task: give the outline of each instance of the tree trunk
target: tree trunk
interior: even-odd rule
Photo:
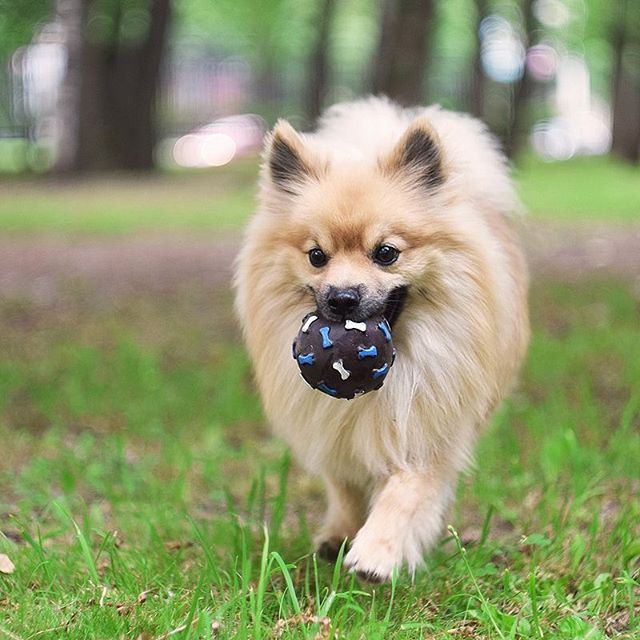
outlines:
[[[468,111],[475,116],[479,118],[483,118],[484,110],[485,76],[482,66],[482,54],[481,45],[480,28],[482,21],[488,14],[488,0],[475,0],[476,13],[475,32],[475,47],[471,71],[471,76],[468,97]]]
[[[66,71],[58,99],[56,125],[57,129],[56,144],[56,170],[70,171],[74,164],[78,139],[78,123],[79,95],[81,83],[82,29],[84,11],[81,0],[58,0],[56,7],[57,16],[63,27],[64,41],[67,57]]]
[[[529,116],[529,106],[534,84],[531,76],[527,69],[526,60],[526,53],[533,42],[533,34],[535,26],[535,20],[533,12],[534,0],[524,0],[522,6],[522,13],[524,17],[524,35],[525,62],[522,76],[512,89],[511,114],[511,119],[504,146],[508,158],[515,158],[526,145],[530,125]]]
[[[416,105],[424,101],[424,81],[426,73],[428,47],[434,15],[435,0],[384,0],[379,43],[372,75],[372,89],[374,93],[384,94],[406,106]]]
[[[640,34],[634,31],[640,31],[640,17],[631,12],[640,10],[627,0],[618,0],[617,15],[613,33],[614,64],[613,77],[613,92],[612,153],[624,160],[636,164],[640,161],[640,72],[632,67],[633,56],[629,55],[634,48],[640,54]]]
[[[114,26],[111,34],[96,30],[96,14],[103,8],[91,0],[60,0],[59,6],[64,6],[70,36],[68,50],[69,59],[61,109],[63,113],[60,154],[57,166],[59,171],[78,172],[151,169],[153,165],[153,152],[155,141],[155,114],[161,62],[170,16],[170,0],[148,0],[146,22],[138,16],[134,23],[127,14],[125,1],[119,0],[107,6],[112,10],[108,17]]]
[[[328,61],[330,32],[334,11],[336,4],[335,0],[320,0],[319,8],[317,36],[310,56],[308,70],[308,82],[306,96],[306,117],[309,124],[313,123],[321,113],[327,90],[329,72]]]

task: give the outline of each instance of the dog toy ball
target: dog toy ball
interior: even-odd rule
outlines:
[[[302,377],[311,387],[335,398],[350,399],[378,389],[382,386],[395,358],[396,351],[393,345],[390,327],[384,316],[374,316],[362,321],[333,321],[327,319],[317,310],[303,317],[300,331],[293,344],[293,356],[299,366]]]

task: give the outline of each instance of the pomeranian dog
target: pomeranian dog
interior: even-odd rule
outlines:
[[[265,143],[258,208],[248,227],[236,268],[236,304],[267,416],[276,434],[284,439],[305,468],[325,480],[328,508],[315,542],[318,554],[334,560],[345,539],[350,545],[343,564],[367,581],[385,581],[405,563],[412,574],[440,534],[455,492],[458,474],[469,466],[476,438],[503,397],[510,391],[526,353],[529,334],[526,265],[510,216],[520,209],[504,158],[483,125],[473,118],[434,107],[406,110],[383,98],[370,98],[329,108],[314,133],[299,133],[281,119]],[[395,365],[382,389],[348,401],[324,395],[305,384],[290,351],[303,316],[317,307],[329,318],[363,319],[382,313],[391,325],[397,353]]]

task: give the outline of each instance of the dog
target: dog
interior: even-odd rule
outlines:
[[[526,353],[529,336],[526,265],[513,222],[521,208],[504,158],[482,122],[435,106],[406,110],[383,98],[373,97],[328,108],[314,133],[299,133],[281,119],[265,140],[257,210],[248,225],[235,270],[236,304],[267,418],[306,469],[324,479],[328,511],[314,542],[319,555],[335,560],[345,539],[350,543],[343,564],[366,581],[385,582],[405,564],[412,575],[438,539],[455,492],[458,475],[470,465],[477,436],[514,383]],[[349,401],[328,397],[304,384],[290,351],[304,315],[317,307],[329,318],[348,315],[353,321],[382,313],[391,325],[398,358],[382,389]]]

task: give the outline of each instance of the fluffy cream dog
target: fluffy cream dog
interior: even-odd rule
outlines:
[[[266,143],[258,209],[249,225],[236,269],[237,307],[268,419],[307,470],[325,479],[329,509],[315,543],[324,556],[334,556],[345,538],[351,542],[344,564],[368,580],[385,580],[405,562],[412,573],[440,534],[445,513],[453,498],[458,474],[469,465],[477,436],[504,395],[510,390],[526,352],[528,339],[527,276],[522,253],[508,216],[520,208],[504,160],[480,121],[435,107],[405,111],[385,99],[372,98],[330,108],[313,134],[299,134],[286,121],[279,121]],[[291,345],[304,315],[318,306],[330,318],[348,314],[352,320],[383,312],[392,325],[398,356],[383,389],[349,401],[334,399],[306,386],[291,355]]]

